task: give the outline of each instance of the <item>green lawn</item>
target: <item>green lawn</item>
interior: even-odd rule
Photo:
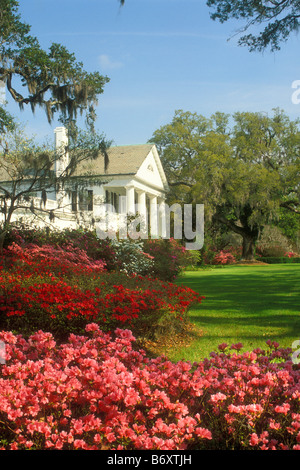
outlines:
[[[197,361],[209,356],[210,351],[216,351],[219,344],[225,342],[229,344],[240,342],[244,345],[244,350],[251,350],[257,347],[266,347],[265,342],[270,339],[279,343],[281,347],[292,347],[293,341],[300,339],[300,265],[278,265],[244,266],[227,266],[217,269],[194,271],[185,272],[177,281],[178,284],[188,286],[206,297],[202,304],[190,310],[190,319],[203,333],[193,341],[190,346],[179,348],[170,355],[170,359],[177,361],[181,359]]]

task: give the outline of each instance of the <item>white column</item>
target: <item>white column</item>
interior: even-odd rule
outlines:
[[[138,193],[138,210],[140,217],[144,220],[145,224],[147,222],[147,218],[146,199],[146,194],[144,191]]]
[[[167,230],[166,211],[166,205],[165,200],[161,200],[159,204],[159,235],[163,238],[165,238],[167,234]]]
[[[68,142],[68,133],[66,127],[56,127],[54,131],[55,137],[55,143],[56,157],[54,167],[56,175],[59,178],[65,171],[69,163],[69,155],[67,150]],[[56,200],[57,208],[67,212],[71,212],[71,203],[70,199],[65,191],[61,189],[57,192],[56,196]]]
[[[135,190],[133,186],[126,188],[126,205],[127,215],[132,214],[130,215],[135,214]]]
[[[150,233],[152,238],[157,238],[158,236],[158,212],[157,197],[155,196],[150,196]]]
[[[68,145],[68,133],[66,128],[64,127],[56,127],[54,131],[55,135],[55,144],[56,152],[58,157],[55,162],[55,168],[57,177],[58,176],[63,173],[69,162],[68,159],[68,153],[66,149]]]

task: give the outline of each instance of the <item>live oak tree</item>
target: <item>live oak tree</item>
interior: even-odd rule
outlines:
[[[41,48],[37,38],[31,34],[31,27],[23,22],[18,11],[19,3],[15,0],[0,0],[0,80],[5,84],[8,95],[23,109],[27,104],[33,111],[38,107],[43,108],[50,123],[56,115],[63,124],[71,126],[79,115],[85,115],[87,124],[93,129],[96,115],[95,110],[97,103],[98,97],[103,91],[104,85],[108,82],[108,78],[103,76],[99,72],[89,73],[85,71],[81,62],[77,62],[74,54],[70,52],[61,44],[53,43],[47,52]],[[4,133],[9,126],[11,119],[4,107],[0,105],[0,133]]]
[[[242,20],[246,24],[237,32],[240,34],[239,45],[247,46],[250,51],[262,51],[269,47],[272,51],[280,49],[280,44],[288,39],[291,33],[297,33],[300,26],[300,0],[237,0],[233,1],[229,0],[207,0],[207,6],[212,9],[211,18],[222,23],[232,19]],[[252,27],[259,31],[255,34],[246,32]]]
[[[300,133],[298,120],[293,122],[279,110],[275,110],[272,117],[259,113],[236,113],[232,116],[221,113],[216,113],[208,119],[195,113],[179,111],[175,112],[172,122],[155,131],[151,139],[158,147],[171,189],[170,202],[191,202],[204,204],[206,221],[213,221],[241,236],[243,249],[242,259],[253,260],[257,240],[265,225],[278,217],[280,210],[289,211],[294,214],[299,214],[300,187],[299,183],[300,157]]]

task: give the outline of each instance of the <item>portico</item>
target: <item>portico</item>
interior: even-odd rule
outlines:
[[[109,162],[108,169],[104,171],[102,158],[91,163],[86,163],[76,170],[76,174],[81,175],[88,174],[92,177],[102,177],[103,183],[98,187],[93,187],[94,202],[93,207],[93,216],[99,219],[102,224],[102,230],[117,230],[124,221],[124,216],[140,223],[143,227],[143,231],[154,238],[166,236],[165,202],[168,185],[156,147],[150,143],[145,145],[113,147],[108,150]]]

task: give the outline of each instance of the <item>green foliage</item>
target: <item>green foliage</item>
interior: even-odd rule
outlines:
[[[300,198],[298,181],[300,165],[300,139],[299,120],[291,121],[281,110],[274,110],[273,117],[260,113],[237,112],[232,117],[233,124],[229,127],[229,116],[217,112],[209,119],[199,115],[177,110],[171,123],[163,126],[154,133],[151,141],[158,146],[171,188],[170,202],[199,203],[204,204],[206,221],[212,224],[219,224],[240,235],[243,240],[243,259],[253,259],[255,244],[263,227],[272,220],[276,219],[281,208],[294,213],[298,212]]]
[[[299,258],[293,257],[290,258],[285,256],[286,257],[260,257],[259,260],[266,263],[271,264],[283,264],[300,263],[300,256]]]
[[[85,113],[87,124],[93,128],[95,117],[95,108],[99,94],[103,93],[104,85],[108,82],[108,78],[101,75],[97,72],[89,73],[85,71],[81,62],[77,62],[74,54],[69,52],[64,45],[55,43],[51,45],[48,52],[42,49],[37,38],[30,34],[31,27],[22,21],[18,12],[19,2],[12,0],[0,0],[0,9],[1,13],[0,20],[1,37],[0,54],[0,78],[6,85],[7,90],[14,101],[18,103],[21,109],[26,105],[30,105],[32,111],[38,106],[45,111],[49,122],[58,114],[60,120],[66,124],[74,122],[78,113]],[[6,126],[2,122],[2,130]],[[21,86],[16,87],[20,82]]]
[[[300,238],[300,219],[299,215],[292,212],[289,212],[281,208],[279,214],[279,220],[275,222],[278,227],[280,228],[284,235],[288,237],[293,243],[297,243]]]
[[[262,51],[268,47],[270,47],[272,51],[280,49],[280,44],[288,39],[291,33],[296,32],[297,34],[300,25],[299,18],[300,8],[298,0],[265,1],[261,0],[237,0],[233,2],[229,0],[207,0],[207,4],[213,11],[210,16],[213,20],[217,20],[223,23],[232,19],[241,19],[246,22],[239,32],[244,33],[248,28],[252,27],[256,29],[262,26],[262,30],[257,32],[256,35],[252,34],[245,34],[240,37],[239,41],[239,45],[247,46],[250,51]]]

